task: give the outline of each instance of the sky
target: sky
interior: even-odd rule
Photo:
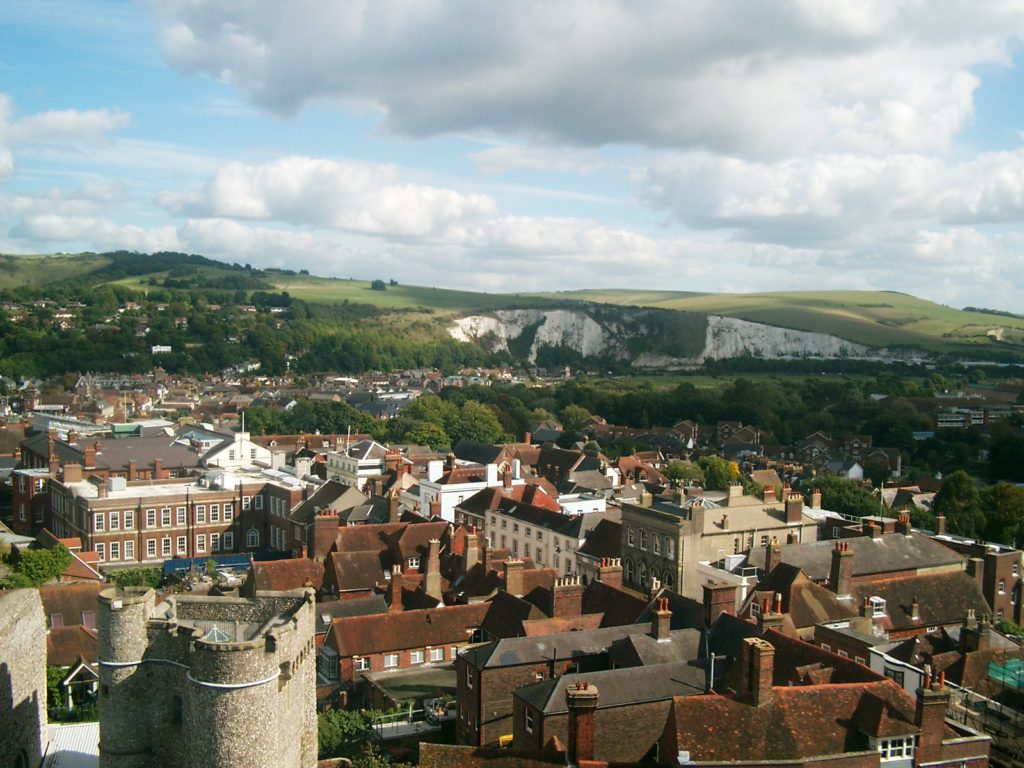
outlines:
[[[6,0],[0,30],[0,253],[177,250],[254,266],[307,269],[315,274],[500,292],[617,288],[739,292],[840,289],[896,290],[950,305],[1024,312],[1024,0],[861,0],[707,0],[291,0]]]

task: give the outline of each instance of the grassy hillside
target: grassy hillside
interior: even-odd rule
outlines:
[[[1024,341],[1024,318],[976,312],[967,312],[895,292],[847,291],[791,292],[745,294],[706,294],[660,291],[618,291],[596,290],[552,293],[549,297],[617,304],[628,304],[728,316],[794,329],[827,333],[871,346],[918,346],[932,350],[969,349],[973,346],[994,347],[1020,347]],[[1002,337],[999,344],[989,334]]]
[[[748,294],[716,294],[648,290],[587,290],[538,294],[496,294],[404,285],[387,285],[385,290],[373,290],[367,281],[321,277],[280,270],[254,270],[185,254],[159,254],[145,255],[120,253],[41,256],[0,256],[0,290],[43,286],[64,282],[116,285],[139,292],[157,287],[199,289],[287,291],[291,296],[313,305],[365,304],[387,311],[419,310],[430,316],[435,331],[452,316],[512,308],[571,306],[581,302],[675,310],[699,315],[718,314],[794,329],[827,333],[871,346],[909,346],[940,352],[987,354],[1024,351],[1024,318],[977,312],[966,312],[895,292],[841,291],[787,292]]]

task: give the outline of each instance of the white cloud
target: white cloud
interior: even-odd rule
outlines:
[[[166,193],[158,199],[170,211],[192,216],[271,220],[397,238],[428,238],[442,235],[450,228],[494,214],[497,206],[489,196],[477,194],[464,194],[448,189],[415,183],[402,179],[394,166],[350,163],[303,157],[287,157],[262,165],[228,164],[220,168],[198,193]]]
[[[500,145],[473,153],[469,157],[484,173],[495,174],[524,169],[546,171],[569,172],[588,174],[608,166],[608,162],[593,150],[575,150],[562,147]]]
[[[770,3],[741,0],[697,4],[660,0],[639,5],[628,0],[587,0],[460,3],[396,0],[341,4],[304,0],[282,15],[273,0],[229,4],[215,0],[156,0],[164,56],[179,71],[221,78],[273,112],[290,114],[312,101],[330,100],[380,109],[387,129],[416,137],[463,131],[521,135],[555,144],[586,145],[620,143],[705,149],[768,158],[816,151],[872,153],[945,148],[973,115],[972,95],[979,82],[971,69],[980,64],[1003,64],[1024,29],[1024,11],[1019,4],[884,2],[841,6],[817,2]]]
[[[10,232],[11,237],[47,244],[54,249],[65,250],[68,244],[78,248],[83,243],[96,250],[110,250],[123,249],[147,252],[166,250],[180,250],[180,242],[175,227],[168,225],[150,228],[127,224],[119,224],[106,218],[86,216],[64,216],[52,213],[26,216]]]
[[[677,219],[691,228],[733,230],[746,240],[797,245],[858,246],[867,241],[899,242],[929,224],[1000,223],[1020,221],[1024,214],[1024,150],[985,153],[965,162],[950,164],[939,158],[914,153],[882,157],[846,154],[790,159],[775,163],[761,163],[698,152],[662,156],[654,159],[646,172],[638,177],[644,200],[654,208],[667,210]]]

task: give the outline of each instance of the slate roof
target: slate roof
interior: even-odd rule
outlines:
[[[523,621],[542,618],[546,615],[536,606],[520,597],[513,596],[501,589],[485,603],[490,606],[480,627],[485,630],[492,636],[496,638],[517,637],[524,636]]]
[[[330,628],[333,619],[380,614],[387,613],[389,608],[384,596],[379,594],[375,594],[369,597],[352,599],[317,602],[316,607],[316,634],[326,633]]]
[[[855,605],[860,605],[865,598],[878,596],[886,600],[886,628],[896,631],[938,625],[959,623],[971,608],[978,615],[983,615],[991,610],[976,580],[965,572],[935,573],[853,585],[852,589]],[[919,602],[919,620],[911,620],[911,604],[916,597]]]
[[[344,485],[332,479],[319,486],[309,498],[298,505],[290,512],[289,517],[291,521],[301,524],[306,524],[312,521],[316,509],[340,512],[351,508],[367,501],[366,496],[355,487]]]
[[[635,626],[615,626],[586,631],[575,631],[539,637],[506,638],[468,649],[463,654],[476,668],[490,668],[550,662],[554,652],[561,659],[569,659],[582,655],[597,655],[605,653],[613,641],[626,636],[632,632],[643,631]]]
[[[499,458],[505,453],[505,447],[464,439],[460,439],[453,448],[453,452],[458,459],[484,465],[497,463]]]
[[[578,552],[599,559],[605,557],[617,558],[621,557],[622,528],[621,524],[612,520],[602,519],[587,537],[583,545],[579,548]]]
[[[582,599],[582,613],[604,613],[603,626],[608,627],[635,623],[647,605],[647,599],[629,590],[618,588],[594,579],[589,582],[585,588]]]
[[[896,571],[903,571],[956,565],[964,562],[964,557],[926,536],[915,533],[908,536],[898,532],[874,538],[867,536],[858,536],[842,540],[853,554],[853,574],[854,578]],[[830,539],[815,542],[783,545],[781,549],[781,562],[799,567],[811,579],[818,582],[826,581],[830,574],[832,551],[836,543]],[[751,554],[751,564],[760,567],[764,565],[764,548],[756,548]]]
[[[515,696],[547,715],[568,713],[565,690],[577,683],[593,683],[599,690],[598,709],[671,699],[675,696],[697,695],[704,692],[705,672],[703,668],[693,666],[684,661],[675,662],[638,668],[627,668],[593,672],[582,674],[568,674],[541,682],[520,687],[513,692]]]
[[[701,646],[702,632],[696,629],[684,629],[672,631],[667,641],[660,642],[651,635],[644,633],[645,626],[639,623],[636,628],[641,630],[614,642],[609,650],[609,655],[617,666],[630,667],[639,667],[651,665],[665,664],[682,659],[697,659],[701,654]]]
[[[860,599],[839,600],[834,592],[824,586],[814,583],[799,568],[782,562],[757,584],[752,593],[752,599],[760,601],[766,599],[771,601],[775,593],[782,594],[782,610],[791,617],[794,626],[798,628],[810,627],[819,623],[844,619],[859,615]]]

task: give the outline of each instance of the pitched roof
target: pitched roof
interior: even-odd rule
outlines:
[[[866,535],[843,539],[853,554],[853,574],[854,578],[886,573],[944,566],[954,566],[964,562],[964,557],[926,536],[915,533],[908,536],[898,532],[874,538]],[[834,540],[822,540],[808,543],[786,544],[780,547],[781,561],[798,567],[814,581],[821,582],[829,578]],[[763,566],[764,548],[756,548],[752,553],[751,562],[755,565]]]
[[[621,557],[622,527],[620,523],[607,519],[602,519],[586,538],[585,543],[577,550],[583,554],[597,558],[608,557],[617,558]]]
[[[887,734],[915,734],[913,700],[897,685],[888,679],[871,682],[813,686],[774,687],[772,701],[757,708],[717,694],[695,697],[674,697],[669,723],[679,746],[688,750],[693,761],[788,760],[866,750],[869,745],[861,727],[871,728],[884,721]]]
[[[490,668],[551,662],[553,653],[559,659],[571,659],[580,656],[603,654],[614,640],[624,637],[632,632],[643,631],[635,626],[617,626],[581,631],[573,631],[539,637],[506,638],[468,649],[463,654],[476,668]]]
[[[342,656],[359,656],[433,645],[448,645],[467,642],[475,629],[480,626],[489,608],[488,604],[480,603],[425,610],[414,610],[375,615],[335,619],[328,634],[327,643]]]
[[[81,624],[83,612],[96,612],[98,594],[107,585],[93,581],[77,583],[45,585],[38,588],[48,623],[52,615],[61,614],[64,626]]]
[[[318,562],[308,558],[296,558],[271,561],[259,561],[254,563],[246,580],[247,584],[251,583],[254,590],[265,591],[282,591],[302,588],[308,585],[319,588],[323,581],[324,567]]]
[[[95,629],[88,628],[79,624],[69,626],[51,627],[47,632],[47,666],[69,666],[75,663],[79,657],[89,663],[94,663],[97,658],[97,633]]]
[[[338,587],[338,592],[368,590],[373,589],[383,578],[386,569],[381,553],[377,551],[336,552],[328,553],[325,563],[325,572],[330,570],[334,586]]]
[[[594,579],[585,587],[582,599],[582,613],[604,613],[603,626],[608,627],[634,623],[646,607],[648,601],[638,594],[626,589],[616,587]]]
[[[852,591],[856,606],[860,605],[866,597],[882,597],[886,602],[887,627],[895,631],[923,627],[958,623],[973,609],[978,616],[990,612],[990,608],[976,580],[965,572],[955,572],[936,573],[857,584],[853,584]],[[917,598],[919,605],[919,619],[912,619],[912,603]]]

